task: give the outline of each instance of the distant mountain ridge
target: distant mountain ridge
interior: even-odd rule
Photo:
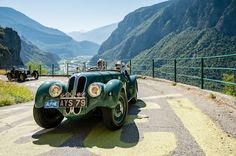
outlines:
[[[54,53],[60,56],[65,57],[71,57],[81,55],[87,55],[87,53],[83,53],[83,52],[79,50],[81,49],[81,45],[70,37],[64,33],[56,29],[46,27],[37,22],[23,14],[11,8],[4,7],[0,7],[0,25],[3,27],[10,27],[17,31],[20,36],[24,36],[24,37],[35,45],[40,49],[46,52]],[[89,55],[98,53],[96,51],[94,52],[90,51]],[[88,46],[84,48],[88,49]]]
[[[215,35],[220,36],[222,35],[229,39],[223,40],[229,42],[231,37],[236,35],[236,0],[224,0],[220,1],[216,0],[173,0],[153,5],[153,6],[141,8],[127,15],[118,25],[118,27],[111,35],[101,46],[96,56],[91,60],[94,61],[100,58],[109,59],[126,59],[139,58],[138,55],[143,53],[142,58],[156,58],[160,55],[165,55],[160,50],[171,46],[166,44],[161,47],[157,46],[159,42],[170,38],[173,33],[177,35],[171,37],[177,37],[181,41],[185,37],[177,34],[184,34],[190,27],[194,29],[188,33],[202,32],[200,31],[206,29],[202,34],[206,40],[210,40],[207,32],[214,32]],[[202,49],[197,49],[197,43],[200,47],[197,38],[192,38],[191,33],[188,39],[193,45],[188,48],[192,50],[188,54],[190,57],[193,50],[198,56],[198,52],[203,51],[206,49],[215,49],[207,53],[200,53],[201,56],[214,54],[229,53],[228,47],[221,47],[211,44],[200,43],[204,45]],[[169,56],[180,57],[175,49],[174,51],[167,52]],[[181,49],[184,49],[186,45],[180,43],[182,45],[170,45],[174,48],[176,46],[181,46]],[[218,44],[224,45],[221,40],[216,40]],[[155,54],[151,51],[155,49],[156,50]],[[155,47],[158,47],[162,49],[153,48]],[[234,42],[230,44],[236,44]],[[149,54],[147,51],[149,48]]]
[[[36,62],[46,66],[46,68],[51,68],[51,64],[53,64],[57,69],[59,66],[57,62],[57,61],[61,60],[60,59],[57,55],[41,51],[40,49],[24,38],[20,38],[16,31],[15,31],[11,28],[5,28],[5,29],[0,27],[0,68],[10,68],[13,66],[21,67],[26,66],[28,62],[32,62],[34,63]]]
[[[77,31],[69,32],[68,35],[72,37],[74,39],[78,41],[89,41],[94,42],[98,44],[102,44],[111,34],[117,27],[118,24],[116,23],[112,24],[106,26],[100,27],[90,31],[84,32]]]

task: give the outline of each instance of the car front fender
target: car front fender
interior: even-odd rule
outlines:
[[[119,98],[121,90],[124,89],[125,95],[126,93],[125,84],[122,83],[122,81],[115,79],[111,79],[113,80],[108,81],[105,85],[104,91],[106,96],[106,99],[108,99],[108,102],[106,104],[108,107],[113,108],[115,107]]]
[[[54,81],[48,81],[44,82],[43,84],[41,84],[36,93],[35,100],[35,106],[36,108],[40,108],[44,106],[45,101],[46,101],[50,99],[59,100],[59,96],[58,98],[54,98],[49,95],[49,90],[50,86],[56,83],[56,84],[60,84],[61,85],[63,90],[62,93],[66,93],[68,89],[66,85],[60,82]]]

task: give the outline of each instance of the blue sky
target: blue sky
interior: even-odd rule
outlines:
[[[165,0],[0,0],[0,6],[5,6],[13,8],[23,13],[44,25],[47,26],[59,29],[65,32],[69,32],[79,30],[90,30],[102,26],[121,21],[124,17],[124,16],[138,8],[155,4],[160,2],[167,1]]]

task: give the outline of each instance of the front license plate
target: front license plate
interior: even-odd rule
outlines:
[[[44,105],[44,108],[58,108],[59,106],[59,101],[53,100],[48,100],[50,101],[46,101]]]
[[[76,108],[81,107],[85,107],[86,105],[86,99],[84,98],[74,98],[72,99],[61,99],[59,105],[59,107],[72,107]]]

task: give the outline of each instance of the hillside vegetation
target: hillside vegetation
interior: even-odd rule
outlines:
[[[231,41],[230,37],[236,35],[236,0],[224,0],[220,1],[216,0],[172,0],[148,7],[141,8],[127,15],[118,25],[118,27],[106,41],[101,46],[97,55],[91,60],[94,61],[99,58],[110,59],[131,59],[148,49],[154,49],[156,50],[155,54],[166,47],[173,49],[165,54],[176,58],[184,56],[186,52],[181,52],[177,50],[199,49],[192,52],[188,51],[188,56],[198,55],[201,56],[209,56],[214,50],[214,54],[220,53],[225,54],[234,52],[228,49],[236,44],[236,43]],[[187,39],[190,45],[182,44],[174,44],[173,40],[160,49],[156,46],[161,44],[157,42],[163,42],[163,39],[170,39],[172,37],[176,38],[177,33],[179,39],[183,39],[183,35],[186,35],[186,31],[191,34],[184,38]],[[208,46],[212,36],[211,32],[214,31],[214,35],[219,36],[224,38],[222,42],[218,39],[218,44],[222,46],[221,49],[217,44],[215,48],[213,44]],[[207,42],[197,44],[199,39],[194,36],[198,36],[202,39],[201,34],[206,38],[200,42],[205,41]],[[211,29],[210,36],[203,32],[207,29]],[[157,58],[157,56],[150,52],[148,57]],[[201,44],[207,47],[190,47]],[[194,30],[190,32],[189,28],[194,28]],[[212,52],[207,52],[210,48]]]

